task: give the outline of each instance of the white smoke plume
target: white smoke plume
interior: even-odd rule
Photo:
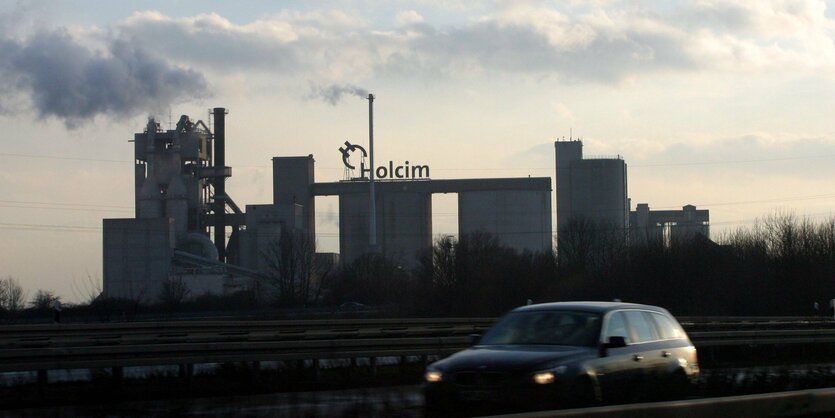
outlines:
[[[349,84],[340,85],[334,84],[327,86],[318,86],[311,84],[311,92],[306,98],[322,100],[334,106],[339,103],[344,95],[355,96],[363,98],[367,97],[369,93],[366,89]]]

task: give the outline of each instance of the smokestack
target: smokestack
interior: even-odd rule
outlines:
[[[370,159],[370,167],[371,169],[369,173],[370,193],[370,213],[369,236],[369,248],[371,252],[377,252],[376,227],[376,204],[374,178],[375,173],[374,158],[373,125],[373,102],[375,98],[373,94],[368,94],[367,98],[369,102],[369,137]]]
[[[225,263],[225,208],[226,204],[225,183],[225,115],[227,113],[225,108],[218,107],[213,109],[214,123],[214,212],[215,216],[214,235],[214,239],[218,254],[218,260]]]

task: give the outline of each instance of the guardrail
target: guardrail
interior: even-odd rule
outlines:
[[[19,325],[0,327],[0,372],[88,368],[116,368],[138,366],[284,360],[310,360],[393,356],[397,357],[435,355],[444,356],[469,346],[471,334],[484,332],[494,321],[489,318],[444,318],[440,319],[376,319],[342,320],[139,322],[130,323],[84,324]],[[797,329],[753,329],[709,331],[689,331],[690,336],[697,348],[712,352],[727,347],[826,344],[828,351],[835,340],[835,329],[831,321],[790,318],[709,318],[681,318],[687,328],[706,329],[711,324],[720,324],[720,329],[732,323],[782,324],[787,327],[793,324]],[[803,328],[812,323],[816,328]]]
[[[594,418],[656,418],[677,417],[700,418],[728,417],[743,418],[780,417],[828,417],[835,416],[835,388],[818,389],[727,397],[680,401],[622,405],[557,411],[546,411],[509,415],[505,416],[516,418],[579,418],[583,417]]]
[[[426,355],[446,355],[468,345],[470,334],[483,332],[492,323],[493,319],[444,319],[399,319],[300,321],[260,321],[152,322],[108,324],[61,324],[0,327],[0,372],[84,368],[125,367],[159,365],[281,360],[314,360],[318,359]]]

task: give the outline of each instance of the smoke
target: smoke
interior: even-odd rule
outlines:
[[[307,98],[310,99],[320,99],[334,106],[338,104],[342,99],[343,95],[350,95],[365,98],[369,95],[366,89],[349,84],[340,85],[318,86],[311,84],[311,91]]]
[[[0,39],[0,92],[26,96],[40,117],[55,117],[61,119],[69,129],[76,128],[99,115],[128,116],[166,108],[173,103],[207,96],[207,83],[203,75],[193,70],[180,68],[154,57],[135,45],[116,39],[109,40],[104,51],[92,50],[82,45],[65,30],[57,29],[48,31],[42,30],[23,40],[8,38]],[[8,108],[7,103],[14,99],[0,98],[0,108]]]

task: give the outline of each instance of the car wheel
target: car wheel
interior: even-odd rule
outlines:
[[[455,410],[449,402],[444,402],[440,400],[426,399],[423,410],[423,416],[427,418],[431,418],[452,417],[456,416]]]
[[[578,408],[594,406],[599,403],[598,399],[597,388],[591,377],[586,375],[578,378],[577,383],[573,387],[574,389],[569,403],[569,407]]]
[[[667,387],[667,392],[665,397],[668,399],[684,399],[691,395],[692,387],[690,382],[685,372],[681,370],[676,370],[670,377]]]

